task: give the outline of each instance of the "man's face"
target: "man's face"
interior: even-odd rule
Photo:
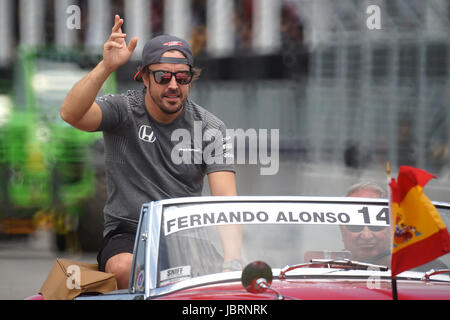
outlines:
[[[369,261],[376,256],[391,249],[391,227],[386,227],[378,231],[370,230],[369,226],[364,226],[362,230],[358,232],[352,232],[345,226],[341,226],[342,239],[346,250],[350,251],[352,254],[352,259],[359,261]],[[379,194],[372,190],[367,189],[355,191],[347,196],[356,197],[379,198]]]
[[[159,121],[161,117],[165,119],[170,118],[175,118],[179,113],[188,97],[190,89],[190,84],[184,85],[177,83],[177,82],[174,76],[168,84],[160,84],[156,83],[153,74],[149,72],[148,77],[144,76],[143,81],[147,89],[147,94],[146,101],[148,100],[152,116],[156,116]],[[172,72],[183,71],[189,71],[190,69],[188,65],[182,64],[160,63],[161,64],[153,64],[149,66],[149,70],[156,71],[160,71],[160,70]],[[163,57],[184,58],[184,55],[179,51],[168,51],[163,54]]]
[[[341,226],[341,232],[345,249],[352,253],[352,259],[359,261],[368,261],[372,258],[382,253],[390,250],[391,240],[390,241],[391,231],[390,227],[386,227],[379,231],[371,231],[367,225],[359,232],[352,232],[344,226]]]

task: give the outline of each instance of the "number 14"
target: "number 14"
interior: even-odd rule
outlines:
[[[376,216],[376,220],[379,221],[383,221],[387,224],[385,225],[389,225],[389,209],[385,207],[380,210]],[[367,224],[371,224],[370,219],[368,207],[363,207],[362,209],[358,210],[358,212],[363,214],[364,223]]]

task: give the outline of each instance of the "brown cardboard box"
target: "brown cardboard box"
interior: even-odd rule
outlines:
[[[58,258],[52,268],[40,291],[40,292],[46,300],[71,300],[83,293],[104,293],[117,290],[117,285],[116,280],[113,274],[98,271],[98,265]]]

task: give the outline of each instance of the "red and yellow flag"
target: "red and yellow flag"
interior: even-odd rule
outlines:
[[[437,210],[423,191],[424,186],[435,176],[421,169],[405,166],[400,166],[397,182],[393,178],[390,183],[391,193],[391,204],[393,227],[393,245],[391,267],[392,273],[392,277],[402,272],[429,262],[450,251],[450,237],[445,224],[439,214]]]

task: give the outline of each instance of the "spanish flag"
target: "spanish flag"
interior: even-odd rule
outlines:
[[[393,178],[390,183],[391,195],[391,205],[393,232],[393,243],[391,267],[392,277],[402,272],[429,262],[449,252],[450,252],[450,237],[447,229],[437,210],[423,191],[424,186],[435,176],[421,169],[405,166],[400,166],[397,182]]]

